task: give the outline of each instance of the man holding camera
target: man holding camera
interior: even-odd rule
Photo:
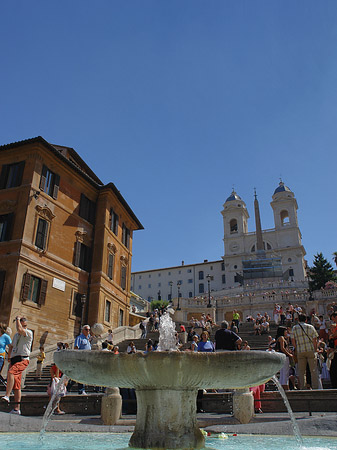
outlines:
[[[13,389],[14,392],[14,408],[10,413],[20,415],[21,413],[20,409],[21,395],[21,382],[22,374],[28,366],[30,353],[33,339],[33,332],[27,328],[27,319],[23,317],[17,316],[15,320],[17,333],[15,334],[12,342],[9,346],[8,353],[8,359],[10,363],[7,376],[7,380],[6,395],[2,397],[2,401],[10,402],[10,394]]]

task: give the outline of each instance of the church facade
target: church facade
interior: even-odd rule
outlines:
[[[201,263],[164,268],[137,272],[133,272],[131,276],[131,290],[149,301],[159,298],[170,299],[178,297],[191,298],[207,296],[208,290],[212,291],[212,295],[220,294],[227,295],[236,291],[241,291],[248,287],[270,285],[281,286],[285,283],[292,283],[299,284],[303,287],[307,287],[306,276],[305,258],[306,253],[302,243],[297,214],[298,206],[294,193],[281,181],[275,190],[272,196],[271,206],[274,214],[274,229],[262,229],[258,202],[256,194],[254,204],[256,231],[248,233],[248,224],[249,214],[245,203],[234,190],[226,200],[221,213],[223,218],[224,254],[221,259],[214,261],[205,260]]]

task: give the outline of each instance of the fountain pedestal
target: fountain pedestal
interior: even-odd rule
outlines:
[[[236,419],[242,424],[248,424],[251,420],[254,414],[254,402],[253,393],[247,389],[238,389],[234,391],[233,400],[233,414]]]
[[[197,425],[196,412],[196,403],[197,389],[165,390],[152,388],[152,389],[136,389],[137,403],[137,417],[135,429],[130,441],[130,446],[138,448],[175,449],[192,449],[203,448],[205,445],[204,437]]]
[[[115,425],[121,416],[122,406],[122,398],[119,392],[119,388],[115,387],[116,388],[106,388],[106,394],[102,397],[101,406],[101,417],[104,425]]]

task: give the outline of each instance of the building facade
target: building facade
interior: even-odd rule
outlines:
[[[274,283],[281,286],[283,282],[296,281],[303,282],[306,288],[305,251],[301,241],[301,235],[298,223],[297,212],[298,206],[294,193],[282,181],[273,193],[271,205],[274,213],[275,228],[262,230],[257,197],[254,203],[255,210],[256,232],[248,232],[248,224],[249,214],[244,201],[233,191],[224,203],[222,212],[224,236],[224,256],[219,260],[210,262],[206,260],[202,263],[165,268],[131,273],[131,289],[137,294],[150,301],[160,297],[166,300],[180,296],[184,298],[207,297],[208,291],[222,292],[226,296],[234,290],[250,286]]]
[[[51,344],[58,340],[70,339],[78,333],[83,322],[102,322],[106,329],[128,324],[130,304],[130,283],[133,231],[144,228],[113,183],[104,185],[94,173],[72,148],[50,144],[41,137],[31,139],[1,146],[0,153],[0,321],[10,325],[17,314],[26,316],[34,333],[34,350],[41,344]]]

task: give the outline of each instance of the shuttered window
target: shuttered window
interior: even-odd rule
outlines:
[[[110,253],[109,252],[108,259],[108,269],[107,274],[110,279],[113,280],[114,262],[114,258],[115,258],[114,254]]]
[[[47,238],[48,232],[48,223],[45,219],[39,218],[38,223],[36,235],[35,244],[39,249],[44,250],[46,249]]]
[[[80,204],[79,211],[79,215],[86,220],[91,223],[94,224],[95,220],[95,203],[88,198],[83,194],[81,194]]]
[[[126,290],[126,283],[127,271],[127,267],[124,265],[122,265],[121,268],[121,282],[120,284],[122,289],[125,290]]]
[[[49,170],[47,166],[43,165],[40,183],[40,190],[44,191],[45,193],[55,199],[57,199],[59,188],[60,178],[61,177],[50,170]]]
[[[122,242],[125,246],[125,247],[129,248],[130,240],[130,231],[123,223],[122,230]]]
[[[110,228],[113,233],[117,236],[118,234],[118,229],[119,217],[111,207],[110,212]]]
[[[77,241],[75,244],[74,265],[88,272],[90,271],[91,267],[91,248],[82,243]]]
[[[22,182],[23,170],[24,170],[25,162],[23,161],[18,163],[10,164],[6,164],[2,166],[0,177],[0,189],[5,189],[20,186]]]
[[[14,218],[14,213],[9,213],[11,214],[0,215],[0,242],[7,241],[11,240],[12,235],[12,231]]]
[[[23,277],[21,297],[23,301],[31,301],[37,304],[41,305],[45,304],[47,289],[48,282],[47,281],[26,272]]]

